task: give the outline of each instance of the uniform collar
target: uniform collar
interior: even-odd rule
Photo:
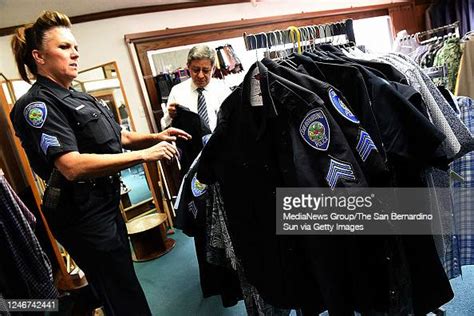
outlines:
[[[68,89],[66,89],[50,79],[46,77],[42,76],[38,74],[36,77],[36,83],[37,83],[45,87],[53,92],[54,94],[63,99],[71,94],[71,91]]]

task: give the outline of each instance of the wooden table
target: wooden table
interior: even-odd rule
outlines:
[[[132,246],[132,260],[138,262],[151,260],[164,255],[173,249],[175,245],[175,240],[167,237],[165,223],[167,216],[163,213],[155,213],[134,219],[126,223],[128,233]]]

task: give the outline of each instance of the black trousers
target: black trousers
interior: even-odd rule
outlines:
[[[118,208],[119,190],[119,184],[113,183],[106,187],[94,186],[84,189],[82,194],[74,194],[69,201],[64,203],[58,210],[62,212],[62,227],[56,229],[52,227],[56,238],[63,245],[86,275],[88,282],[97,293],[104,305],[106,316],[128,315],[152,315],[134,269],[125,224]]]

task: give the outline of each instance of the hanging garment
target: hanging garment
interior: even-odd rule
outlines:
[[[470,0],[438,0],[428,8],[426,12],[429,17],[431,24],[429,28],[434,28],[439,27],[456,22],[456,21],[460,22],[459,28],[460,28],[461,35],[469,31],[474,29],[474,3]]]
[[[434,310],[452,297],[452,292],[437,255],[431,236],[406,236],[402,239],[394,238],[365,239],[342,236],[275,236],[275,187],[296,186],[329,186],[322,176],[328,172],[324,168],[331,160],[327,153],[339,160],[349,159],[356,181],[349,179],[336,183],[340,187],[361,186],[361,170],[343,133],[330,113],[324,110],[324,101],[312,92],[298,85],[297,80],[289,81],[273,73],[264,64],[258,63],[250,69],[243,83],[223,104],[218,126],[202,154],[198,177],[201,182],[211,183],[217,180],[221,186],[228,219],[230,235],[249,282],[254,285],[266,301],[277,306],[300,307],[309,305],[314,309],[327,308],[330,314],[342,314],[357,310],[361,311],[382,310],[406,314],[414,310],[417,314]],[[299,127],[314,110],[320,110],[330,126],[331,134],[324,132],[319,142],[309,143]],[[262,94],[259,106],[250,106],[257,103],[253,95]],[[369,264],[366,258],[380,258]],[[258,84],[259,90],[252,89],[252,83]],[[307,299],[307,291],[312,293],[311,300]],[[327,149],[316,154],[317,148]]]
[[[474,152],[471,152],[456,160],[451,164],[452,170],[461,176],[465,180],[461,181],[455,181],[452,186],[452,191],[454,203],[454,212],[455,224],[460,251],[459,265],[474,265],[474,237],[473,233],[474,229],[474,196],[472,193],[474,186]],[[465,97],[457,97],[460,110],[460,115],[462,120],[474,135],[474,103],[473,99]]]
[[[397,55],[391,54],[389,60],[391,62],[406,70],[415,88],[420,89],[424,99],[428,106],[429,112],[434,123],[438,122],[440,124],[445,120],[447,124],[441,127],[445,131],[449,132],[451,127],[456,128],[456,135],[457,139],[451,139],[462,141],[463,145],[459,153],[455,156],[460,156],[471,150],[472,142],[472,137],[469,132],[437,88],[434,85],[430,78],[420,71],[416,64],[405,55]],[[425,174],[425,185],[431,188],[432,214],[439,219],[441,226],[439,229],[444,232],[452,232],[452,228],[454,224],[452,215],[453,211],[453,207],[451,199],[446,190],[449,186],[449,173],[445,170],[431,169]],[[447,272],[454,271],[453,273],[457,274],[453,244],[451,235],[436,235],[435,240],[438,253]],[[445,141],[445,151],[449,150],[449,143]],[[438,106],[442,107],[438,112]]]
[[[229,232],[232,239],[236,255],[240,258],[248,282],[257,288],[263,299],[274,306],[282,308],[299,308],[303,306],[310,306],[319,311],[324,311],[319,293],[319,285],[309,279],[304,258],[293,254],[297,249],[298,236],[276,236],[275,231],[275,187],[285,184],[296,185],[296,172],[293,161],[294,156],[289,146],[293,137],[303,146],[313,147],[301,143],[305,141],[299,135],[299,126],[290,130],[281,117],[275,117],[275,108],[268,93],[268,80],[276,84],[281,80],[273,76],[269,80],[266,72],[261,70],[259,76],[253,73],[255,65],[247,74],[243,84],[228,97],[221,107],[219,125],[202,153],[198,178],[201,182],[212,183],[218,180],[226,206]],[[295,110],[304,111],[298,114],[300,120],[312,108],[309,104],[322,102],[314,93],[301,89],[306,95],[301,98],[306,101],[295,106]],[[266,96],[262,99],[262,106],[251,107],[251,82],[262,84],[261,92]],[[321,185],[328,186],[325,178],[327,171],[314,174],[307,171],[309,177],[316,176]],[[317,159],[309,164],[303,161],[299,166],[320,168],[328,162],[319,164]],[[323,132],[316,146],[322,147],[328,145],[327,134]],[[336,155],[346,154],[354,156],[343,146]],[[338,185],[350,184],[352,180],[341,179]],[[293,93],[288,89],[277,87],[284,92]],[[312,179],[302,178],[303,183]],[[326,128],[328,123],[323,121]],[[254,96],[260,93],[255,91]],[[297,101],[293,98],[292,104]],[[276,128],[281,125],[281,129]]]
[[[243,297],[248,315],[253,316],[267,315],[288,316],[291,310],[277,308],[265,302],[258,293],[255,287],[248,283],[239,260],[235,254],[227,227],[227,220],[220,190],[217,183],[208,186],[200,183],[196,177],[196,168],[199,162],[198,156],[183,180],[175,207],[177,212],[176,227],[183,230],[187,235],[195,238],[195,244],[199,267],[201,287],[204,297],[215,295],[221,295],[223,306],[233,306]]]
[[[409,254],[407,256],[412,274],[415,278],[414,283],[419,284],[424,284],[430,280],[430,274],[425,270],[419,270],[419,265],[417,262],[425,260],[428,257],[432,258],[434,263],[430,268],[432,273],[437,273],[441,276],[443,275],[442,268],[436,255],[436,251],[432,237],[427,238],[418,236],[403,236],[402,238],[404,243],[411,246],[406,248]],[[408,174],[413,176],[407,176],[407,167],[412,167],[417,165],[413,162],[417,162],[416,156],[412,156],[410,162],[399,161],[396,156],[389,156],[390,160],[394,161],[395,166],[400,165],[398,174],[400,175],[397,180],[397,185],[410,186],[423,186],[422,178],[420,174],[422,170],[419,165],[415,168],[409,171]],[[420,95],[411,89],[405,89],[396,83],[389,84],[386,82],[382,85],[402,92],[404,96],[413,101],[417,106],[411,105],[412,110],[416,113],[419,109],[418,115],[423,119],[413,121],[418,123],[412,124],[411,127],[407,126],[408,130],[420,132],[420,124],[424,119],[427,123],[428,130],[433,129],[439,133],[439,131],[420,113],[426,113],[422,108],[421,99]],[[393,125],[393,118],[399,115],[396,110],[397,115],[388,115],[385,113],[387,110],[387,100],[397,100],[402,96],[397,93],[392,98],[384,98],[378,109],[375,113],[379,114],[380,121],[379,125],[383,131],[383,124],[384,120]],[[430,301],[420,292],[418,292],[419,297],[413,301],[424,302]],[[436,159],[424,160],[421,166],[430,166],[429,162],[433,163]],[[441,277],[433,285],[441,285],[446,281]],[[408,144],[413,142],[413,138],[406,138],[403,144]],[[369,91],[374,91],[375,85],[368,83]],[[421,254],[413,249],[424,249],[427,253]],[[415,304],[415,309],[419,309],[425,303]],[[419,144],[422,146],[423,138],[420,138]],[[381,79],[374,77],[374,83]],[[444,136],[436,143],[439,145]],[[445,291],[446,297],[450,294]],[[400,122],[406,122],[405,118]],[[390,118],[391,122],[386,121]],[[422,154],[417,156],[421,158]],[[394,172],[397,173],[397,167]],[[395,109],[399,110],[399,106]],[[382,84],[385,81],[381,80]],[[430,152],[436,152],[435,150]]]
[[[240,262],[235,253],[227,226],[228,221],[220,187],[217,182],[208,186],[207,211],[207,233],[208,239],[207,260],[211,263],[222,266],[231,267],[237,271],[239,278],[245,305],[246,307],[247,315],[252,316],[270,315],[275,316],[286,316],[290,314],[291,309],[282,309],[271,305],[265,302],[258,292],[256,288],[247,281]]]
[[[474,140],[464,124],[459,119],[454,111],[450,106],[429,77],[420,70],[419,66],[415,62],[405,55],[399,55],[391,54],[383,58],[401,69],[409,76],[411,85],[420,92],[429,111],[430,117],[434,125],[438,127],[447,137],[443,145],[449,161],[461,156],[474,149]]]
[[[0,203],[2,211],[0,214],[0,249],[2,249],[2,270],[8,274],[2,275],[7,281],[7,289],[0,289],[0,292],[7,298],[18,299],[16,298],[45,299],[54,299],[58,297],[58,293],[53,283],[53,277],[51,269],[51,265],[46,255],[43,251],[31,227],[33,217],[3,176],[0,176]],[[28,214],[29,219],[23,214]]]
[[[455,0],[456,12],[456,21],[460,21],[460,29],[461,35],[466,33],[469,31],[474,30],[474,3],[469,0]]]
[[[324,108],[330,112],[336,123],[341,129],[348,142],[349,147],[352,148],[354,156],[361,167],[362,171],[366,177],[369,186],[378,187],[388,186],[390,182],[388,171],[382,156],[379,149],[375,145],[370,135],[360,123],[359,116],[354,115],[352,108],[352,103],[348,103],[344,96],[335,88],[324,82],[318,80],[308,75],[283,67],[268,59],[263,59],[262,63],[272,72],[297,84],[317,94],[324,101]]]
[[[419,170],[420,166],[430,165],[444,158],[436,151],[445,137],[423,114],[418,107],[411,103],[391,84],[360,65],[351,62],[350,65],[357,68],[363,76],[365,84],[369,93],[370,105],[378,127],[385,150],[389,156],[391,161],[397,161],[402,170],[393,185],[400,186],[413,185],[418,182],[411,175],[419,178],[419,171],[411,170],[406,173],[406,168],[414,167]],[[348,62],[335,60],[331,62],[346,63]],[[330,73],[330,68],[325,73]],[[407,94],[404,90],[402,93]]]
[[[441,92],[437,89],[427,75],[421,72],[421,76],[425,82],[440,108],[443,114],[446,118],[448,122],[455,134],[458,140],[461,145],[461,149],[456,157],[460,157],[474,150],[474,138],[463,122],[460,120],[455,111],[451,108],[446,100],[443,96]],[[403,58],[415,67],[418,67],[415,62],[406,56],[398,55]],[[417,71],[420,71],[419,67]]]
[[[386,160],[386,153],[381,138],[381,133],[378,127],[372,108],[369,94],[362,75],[357,68],[352,66],[327,63],[318,63],[307,56],[294,54],[295,63],[301,66],[314,78],[327,82],[343,92],[344,95],[352,106],[355,114],[360,120],[362,125],[367,131],[373,140],[375,145],[384,161]]]
[[[449,91],[454,92],[459,68],[460,61],[462,54],[460,45],[459,38],[452,38],[446,40],[441,49],[437,53],[434,59],[433,66],[446,66],[448,71],[447,78],[448,78],[446,87]],[[435,84],[440,84],[439,80],[434,80]]]
[[[181,175],[184,176],[188,171],[192,163],[202,148],[202,137],[211,133],[211,132],[208,126],[197,113],[191,111],[183,106],[177,106],[177,115],[170,126],[184,130],[192,136],[192,140],[184,140],[179,137],[176,141],[176,145],[180,152]]]
[[[471,78],[474,78],[474,34],[469,41],[468,39],[464,45],[464,49],[462,57],[460,63],[459,71],[456,86],[455,95],[460,96],[464,96],[474,98],[474,85]]]

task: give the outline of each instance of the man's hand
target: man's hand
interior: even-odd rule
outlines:
[[[173,119],[177,116],[177,108],[178,104],[174,103],[170,103],[172,104],[169,104],[167,109],[168,109],[169,116]]]
[[[171,127],[157,134],[157,138],[161,141],[175,141],[178,137],[186,140],[190,140],[192,137],[191,135],[184,131],[183,130]]]
[[[171,160],[178,153],[177,148],[173,145],[165,141],[163,141],[151,147],[144,150],[143,151],[144,153],[143,158],[145,162],[150,162],[159,160],[164,159]]]

